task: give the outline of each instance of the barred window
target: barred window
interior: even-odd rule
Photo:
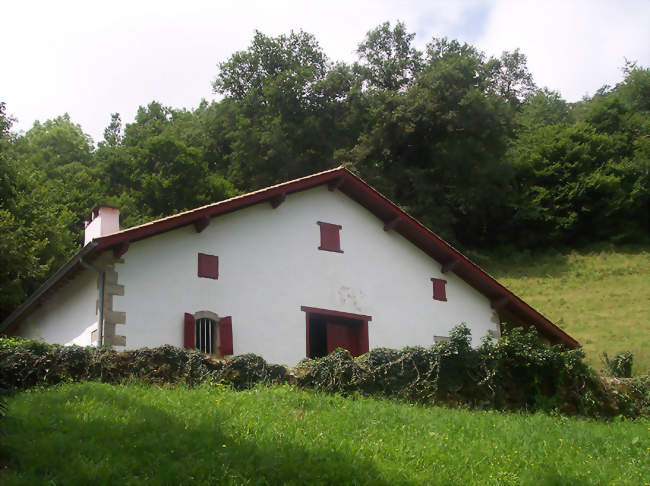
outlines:
[[[196,319],[195,328],[195,343],[196,349],[209,354],[213,354],[216,347],[216,323],[213,319],[205,318]]]
[[[232,317],[228,316],[220,317],[216,314],[210,311],[199,311],[194,314],[188,313],[184,313],[183,335],[184,349],[196,349],[202,352],[223,357],[233,354],[234,347],[233,342]]]

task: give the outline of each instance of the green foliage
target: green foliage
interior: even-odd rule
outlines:
[[[580,350],[565,350],[558,347],[551,347],[541,343],[533,330],[526,332],[516,328],[510,331],[495,344],[485,341],[479,351],[481,364],[484,372],[480,383],[489,389],[490,400],[498,406],[509,406],[512,402],[531,410],[550,410],[557,409],[564,413],[597,414],[611,415],[617,413],[617,407],[612,405],[608,392],[597,375],[584,361],[584,353]]]
[[[248,50],[234,53],[229,60],[220,64],[220,72],[213,86],[214,90],[238,100],[254,98],[260,101],[268,96],[290,94],[295,103],[317,104],[320,94],[317,86],[319,81],[323,80],[327,71],[327,58],[312,35],[301,31],[270,38],[257,30]],[[288,101],[283,96],[278,101]]]
[[[522,135],[510,155],[518,162],[517,181],[521,196],[514,223],[531,230],[528,234],[531,239],[536,239],[538,235],[544,233],[553,241],[564,243],[586,243],[615,236],[617,240],[635,240],[647,230],[641,220],[647,211],[648,191],[640,187],[647,182],[647,158],[621,159],[620,155],[629,142],[619,134],[602,133],[587,123],[583,122],[572,125],[550,125]]]
[[[241,188],[255,189],[334,166],[333,151],[350,136],[346,133],[344,119],[346,115],[343,99],[352,82],[350,68],[340,65],[332,66],[313,36],[301,31],[271,38],[257,31],[248,50],[234,53],[227,61],[220,64],[219,74],[213,86],[215,91],[227,95],[218,113],[225,118],[218,123],[226,129],[223,143],[228,146],[223,156],[229,179]]]
[[[133,384],[118,387],[94,382],[23,392],[10,397],[3,442],[5,446],[3,484],[207,484],[378,485],[461,484],[465,485],[612,484],[643,484],[650,481],[647,465],[648,419],[596,421],[541,414],[504,413],[416,406],[398,401],[311,392],[284,386],[261,386],[240,392],[221,386],[163,388]]]
[[[650,111],[641,94],[650,90],[650,70],[628,65],[625,80],[611,90],[603,89],[590,100],[577,105],[567,114],[562,101],[548,92],[541,92],[531,98],[518,117],[521,129],[513,143],[508,155],[516,169],[516,185],[520,197],[512,201],[516,208],[512,221],[515,226],[528,229],[517,238],[521,244],[530,247],[539,246],[539,235],[543,233],[545,243],[554,242],[576,246],[593,241],[643,241],[647,239],[648,208],[650,204],[650,147],[647,134],[650,129]]]
[[[12,119],[4,113],[4,104],[0,104],[0,191],[0,282],[0,321],[4,318],[15,308],[55,269],[65,261],[73,246],[73,238],[69,228],[75,218],[72,212],[62,203],[57,200],[58,195],[45,175],[33,169],[22,153],[25,142],[10,134]]]
[[[329,392],[339,392],[350,391],[356,389],[356,383],[361,371],[358,365],[347,350],[338,348],[322,358],[302,360],[297,366],[298,374],[298,384],[302,386],[311,386]]]
[[[370,394],[377,393],[421,402],[503,409],[554,410],[569,414],[607,416],[623,413],[634,415],[642,413],[644,405],[610,390],[584,361],[584,354],[579,350],[567,350],[542,344],[534,331],[524,332],[516,327],[496,342],[487,338],[479,348],[471,348],[470,330],[462,324],[453,329],[448,342],[436,343],[432,348],[408,347],[398,351],[382,348],[375,349],[354,360],[347,351],[339,349],[324,358],[304,360],[297,367],[298,385],[331,392],[349,393],[359,391]]]
[[[615,355],[611,360],[605,351],[603,354],[603,361],[607,370],[611,376],[621,378],[628,378],[632,376],[633,354],[629,350]]]
[[[585,362],[581,351],[548,346],[540,342],[535,333],[514,329],[495,343],[487,338],[479,348],[472,348],[470,331],[464,324],[451,330],[449,341],[437,343],[430,348],[410,347],[399,350],[377,348],[358,358],[352,358],[348,351],[339,348],[323,358],[303,360],[295,369],[295,376],[283,366],[267,364],[263,358],[250,353],[225,360],[215,360],[207,355],[170,346],[122,352],[104,348],[53,345],[17,338],[0,338],[0,388],[19,390],[71,381],[96,380],[111,383],[121,383],[137,380],[144,383],[197,385],[204,382],[226,384],[238,389],[247,389],[259,383],[283,383],[295,380],[297,385],[327,392],[377,394],[417,402],[517,410],[557,410],[563,413],[596,416],[626,415],[632,417],[644,412],[645,399],[637,393],[618,393],[604,384]]]
[[[369,91],[366,95],[368,122],[357,142],[345,155],[353,168],[388,197],[402,205],[424,223],[447,239],[472,244],[483,244],[499,236],[488,231],[503,219],[503,208],[494,202],[500,199],[511,177],[511,170],[505,165],[504,157],[512,124],[512,109],[494,87],[498,70],[493,69],[493,62],[472,47],[443,39],[434,39],[428,46],[426,60],[419,65],[406,90]]]
[[[399,21],[391,30],[390,22],[386,22],[367,33],[365,41],[358,46],[357,53],[361,62],[356,68],[369,87],[380,90],[398,92],[410,84],[422,66],[422,53],[412,46],[415,34],[407,32],[406,25]]]
[[[19,390],[71,381],[98,380],[109,383],[121,383],[137,380],[144,383],[194,385],[205,382],[226,383],[237,389],[249,388],[255,384],[281,382],[286,380],[286,370],[283,366],[267,364],[261,357],[249,354],[234,357],[226,361],[216,360],[205,354],[167,345],[151,349],[143,348],[131,351],[119,352],[106,348],[52,345],[37,341],[18,338],[0,338],[0,388]]]

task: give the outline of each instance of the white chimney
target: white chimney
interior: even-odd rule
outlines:
[[[85,234],[84,247],[95,238],[114,233],[119,231],[119,208],[110,206],[101,205],[97,207],[91,212],[89,220],[85,222]]]

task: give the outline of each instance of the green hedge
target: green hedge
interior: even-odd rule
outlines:
[[[228,383],[237,388],[245,388],[259,382],[283,381],[286,368],[276,365],[269,365],[260,357],[252,354],[240,355],[228,360],[217,360],[197,351],[190,351],[168,345],[151,349],[147,348],[124,352],[120,352],[107,348],[65,346],[18,338],[1,338],[0,343],[0,386],[12,390],[19,390],[41,385],[51,385],[68,381],[97,380],[112,383],[119,383],[134,380],[155,384],[182,384],[193,385],[207,381]]]
[[[259,356],[248,354],[225,360],[216,360],[207,355],[170,346],[122,352],[104,348],[53,345],[17,338],[0,338],[0,388],[17,390],[69,381],[94,380],[117,383],[133,380],[157,384],[195,384],[203,382],[226,383],[237,389],[247,388],[259,383],[291,382],[297,386],[332,392],[374,394],[426,403],[508,410],[549,411],[590,416],[635,416],[647,413],[650,397],[647,378],[606,384],[585,362],[583,352],[540,343],[534,332],[514,328],[497,341],[486,337],[478,348],[472,348],[470,330],[463,324],[451,330],[449,341],[438,343],[431,347],[407,347],[400,350],[377,348],[355,359],[346,350],[338,349],[324,358],[303,360],[295,369],[269,364]]]
[[[550,411],[591,416],[637,415],[647,413],[649,403],[648,379],[640,379],[628,386],[623,394],[607,384],[586,364],[582,350],[569,350],[560,346],[549,346],[540,342],[534,331],[526,332],[519,328],[513,329],[498,340],[486,338],[478,348],[471,347],[470,330],[462,324],[453,329],[448,342],[437,343],[430,348],[408,347],[398,351],[384,348],[377,348],[358,358],[352,358],[346,350],[338,349],[325,358],[302,361],[298,366],[298,383],[302,386],[343,393],[358,391],[430,403],[508,410]]]

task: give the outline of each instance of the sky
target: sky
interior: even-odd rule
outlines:
[[[123,122],[132,122],[138,107],[155,100],[175,108],[195,108],[202,99],[219,99],[210,88],[219,67],[233,52],[246,49],[256,30],[272,36],[301,29],[314,35],[331,61],[355,62],[355,50],[368,31],[384,22],[404,21],[409,31],[416,33],[415,45],[422,49],[432,37],[447,37],[472,44],[492,57],[518,48],[528,57],[528,66],[537,84],[559,92],[568,101],[577,101],[606,84],[614,85],[622,79],[621,68],[627,59],[650,67],[650,0],[490,0],[359,0],[301,1],[211,0],[113,0],[109,2],[92,0],[22,1],[4,2],[0,7],[0,28],[5,46],[0,63],[0,100],[7,104],[7,112],[18,120],[13,130],[26,132],[36,120],[44,121],[66,113],[98,142],[113,113],[120,112]]]

